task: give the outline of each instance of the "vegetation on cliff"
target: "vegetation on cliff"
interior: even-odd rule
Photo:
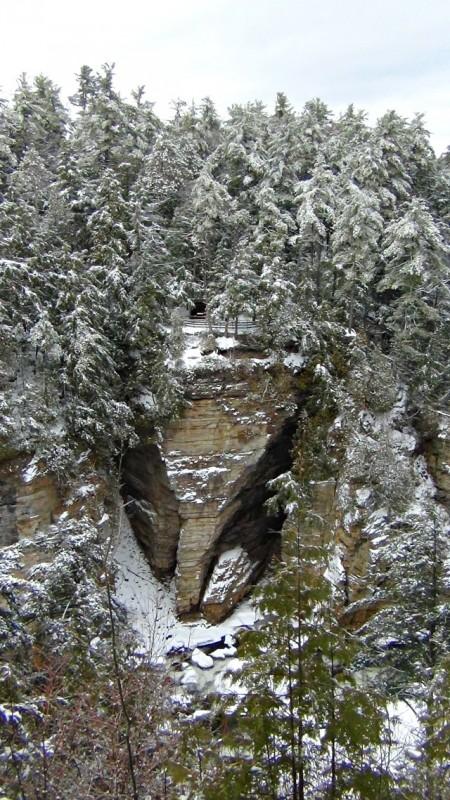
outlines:
[[[351,107],[337,118],[316,98],[298,114],[279,93],[272,113],[258,103],[231,107],[227,120],[220,120],[209,97],[197,107],[177,103],[171,121],[159,120],[140,86],[128,102],[115,90],[113,66],[105,65],[99,73],[82,66],[70,113],[47,77],[21,78],[11,103],[0,101],[0,462],[25,453],[65,491],[88,470],[108,471],[115,490],[123,456],[144,428],[155,430],[180,409],[186,375],[178,366],[182,336],[176,309],[206,306],[206,324],[231,328],[243,314],[254,324],[250,338],[276,359],[287,351],[304,359],[295,379],[303,404],[294,446],[292,472],[274,487],[285,515],[284,548],[273,582],[261,592],[261,611],[269,623],[243,645],[245,698],[232,710],[221,708],[212,727],[193,725],[189,745],[176,725],[164,678],[148,663],[139,666],[109,589],[113,579],[108,550],[116,513],[109,502],[110,532],[101,533],[106,517],[80,499],[74,514],[62,510],[55,524],[33,542],[35,562],[27,561],[27,539],[4,548],[0,573],[0,676],[1,768],[7,798],[54,800],[82,792],[85,798],[173,797],[180,783],[187,797],[228,797],[315,798],[420,798],[447,800],[448,690],[448,518],[426,463],[426,440],[448,415],[450,306],[449,279],[450,155],[435,156],[420,114],[409,121],[390,110],[369,128],[364,112]],[[379,761],[388,725],[386,699],[403,698],[421,716],[423,739],[398,774]],[[333,480],[341,526],[335,543],[325,520],[314,521],[314,491]],[[328,570],[340,546],[350,552],[355,530],[365,544],[365,575],[352,573],[350,558],[342,558],[343,575],[335,581]],[[210,742],[220,740],[228,771],[211,756]],[[370,702],[355,671],[372,675]],[[231,726],[231,737],[221,739],[224,721]],[[178,750],[169,764],[168,745]]]

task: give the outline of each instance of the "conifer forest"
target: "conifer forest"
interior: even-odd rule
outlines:
[[[408,120],[390,109],[370,126],[365,112],[351,105],[339,116],[316,97],[297,110],[281,92],[270,109],[258,102],[232,106],[222,119],[208,97],[197,105],[176,101],[169,121],[158,118],[141,85],[125,100],[116,89],[113,64],[97,71],[83,65],[67,108],[51,78],[21,76],[12,100],[0,100],[0,799],[15,800],[450,800],[450,280],[450,151],[434,153],[422,114]]]

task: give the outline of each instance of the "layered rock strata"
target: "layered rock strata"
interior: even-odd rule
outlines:
[[[25,545],[21,550],[21,574],[26,575],[27,569],[42,560],[50,561],[53,556],[50,548],[42,547],[42,538],[46,536],[50,527],[63,518],[78,518],[88,513],[94,522],[99,520],[108,489],[106,483],[94,469],[63,488],[52,473],[45,471],[44,466],[30,454],[16,453],[0,462],[0,549],[17,543]],[[107,526],[103,526],[106,534]]]
[[[33,466],[29,468],[30,456],[20,456],[0,463],[0,546],[7,546],[26,538],[32,537],[38,529],[44,528],[53,522],[55,512],[60,502],[55,482],[50,475],[39,476]]]
[[[219,356],[211,360],[211,370],[196,375],[186,388],[187,404],[181,416],[168,426],[159,445],[143,446],[129,453],[125,461],[124,475],[129,515],[134,530],[155,572],[161,576],[176,574],[178,612],[185,614],[200,608],[213,619],[221,618],[245,594],[273,547],[277,522],[266,516],[263,504],[268,495],[266,482],[289,467],[290,437],[295,426],[289,424],[295,409],[293,385],[287,370],[275,372],[256,359],[242,358],[234,361]],[[240,547],[237,561],[232,555]]]

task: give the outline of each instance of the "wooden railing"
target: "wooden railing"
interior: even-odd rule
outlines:
[[[226,326],[224,322],[213,321],[209,325],[206,318],[198,317],[183,319],[183,329],[187,332],[191,331],[206,332],[211,329],[213,333],[224,335],[226,331]],[[237,327],[234,320],[230,321],[227,327],[227,335],[231,337],[236,334],[259,333],[259,327],[257,323],[251,320],[239,319]]]

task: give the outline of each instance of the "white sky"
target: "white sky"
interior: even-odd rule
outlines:
[[[61,86],[64,98],[75,90],[75,75],[83,63],[97,69],[105,62],[116,62],[117,85],[124,96],[139,84],[145,84],[147,97],[156,102],[156,112],[163,117],[169,116],[170,101],[181,97],[189,102],[210,95],[223,115],[231,103],[259,99],[272,108],[277,91],[283,91],[299,111],[306,100],[318,96],[337,112],[344,109],[350,102],[369,111],[371,121],[390,107],[409,117],[416,111],[424,112],[436,151],[441,152],[450,142],[450,0],[159,0],[0,0],[0,28],[3,34],[0,55],[0,93],[7,97],[14,89],[19,74],[26,71],[30,78],[41,71]]]

